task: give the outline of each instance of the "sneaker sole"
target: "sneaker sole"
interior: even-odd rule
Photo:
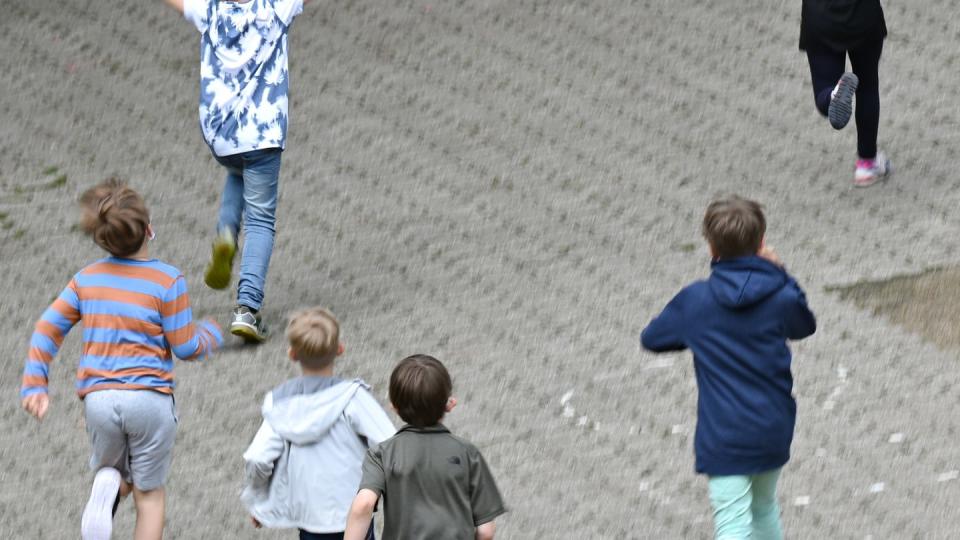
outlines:
[[[232,323],[230,329],[230,333],[241,338],[247,343],[263,343],[266,339],[266,335],[258,331],[254,326],[243,323]]]
[[[121,479],[119,471],[111,468],[105,468],[97,472],[91,490],[91,494],[83,513],[81,523],[81,539],[86,540],[110,540],[113,523],[113,507],[119,491]]]
[[[221,290],[229,286],[232,270],[232,262],[236,251],[236,247],[226,242],[214,242],[211,261],[205,273],[204,280],[207,285],[212,289]]]
[[[855,74],[847,72],[843,74],[840,80],[840,86],[836,96],[831,99],[828,111],[828,116],[831,126],[835,129],[839,130],[843,128],[848,124],[853,112],[852,100],[859,83],[858,78]]]

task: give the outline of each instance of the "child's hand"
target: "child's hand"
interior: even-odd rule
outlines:
[[[39,393],[28,396],[22,400],[22,407],[30,414],[36,417],[38,420],[42,421],[49,407],[49,397],[47,393]]]
[[[262,524],[254,517],[250,515],[250,519],[253,526],[258,529],[262,528]]]
[[[785,265],[782,261],[772,248],[766,245],[764,245],[757,254],[760,257],[778,266],[782,267]]]

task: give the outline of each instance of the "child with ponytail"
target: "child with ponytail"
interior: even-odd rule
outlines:
[[[112,178],[86,191],[81,197],[81,228],[110,255],[78,271],[36,324],[30,343],[21,389],[22,408],[41,421],[48,411],[48,368],[70,329],[79,321],[83,324],[83,347],[76,378],[76,390],[84,405],[87,430],[92,447],[91,468],[95,473],[91,494],[82,516],[81,537],[85,540],[110,539],[112,518],[121,497],[133,492],[137,513],[136,540],[162,538],[165,502],[164,483],[170,466],[177,422],[173,397],[174,384],[172,355],[185,360],[206,358],[223,343],[220,328],[210,320],[194,325],[185,279],[178,269],[148,256],[148,241],[155,236],[143,197],[123,183]]]

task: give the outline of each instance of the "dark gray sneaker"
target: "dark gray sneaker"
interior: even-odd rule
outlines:
[[[846,126],[850,119],[853,111],[852,101],[859,83],[858,77],[853,73],[848,72],[843,74],[834,90],[831,92],[831,99],[828,110],[828,118],[833,128],[839,130]]]
[[[255,312],[246,306],[239,306],[234,309],[230,330],[232,334],[242,338],[247,343],[261,343],[267,339],[267,329],[261,318],[260,314]]]

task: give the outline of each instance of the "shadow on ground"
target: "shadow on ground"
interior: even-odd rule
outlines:
[[[895,277],[880,281],[859,282],[853,285],[828,289],[840,294],[841,299],[852,302],[860,308],[870,310],[876,316],[880,316],[917,334],[943,348],[960,348],[960,272],[960,268],[950,267],[929,270],[918,274]]]

